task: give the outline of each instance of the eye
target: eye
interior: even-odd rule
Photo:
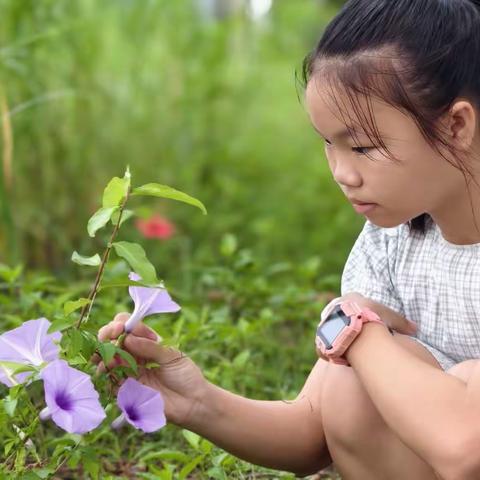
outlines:
[[[357,153],[361,155],[365,155],[371,150],[375,149],[377,147],[371,146],[369,147],[352,147],[352,150]]]

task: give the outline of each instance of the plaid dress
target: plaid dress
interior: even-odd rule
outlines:
[[[410,231],[408,224],[392,228],[382,228],[366,222],[350,253],[343,271],[341,289],[342,295],[351,292],[357,292],[392,309],[417,324],[416,340],[427,348],[445,370],[462,361],[480,357],[480,244],[464,245],[455,245],[444,239],[439,228],[433,221],[428,220],[425,233]]]

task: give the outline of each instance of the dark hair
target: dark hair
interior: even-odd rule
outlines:
[[[338,84],[346,92],[357,122],[361,123],[369,138],[392,156],[381,139],[369,103],[367,112],[362,111],[358,98],[360,94],[367,99],[377,97],[406,112],[414,119],[424,137],[446,160],[450,161],[443,153],[443,149],[456,153],[443,136],[437,120],[449,110],[457,97],[465,96],[480,110],[480,0],[349,0],[327,27],[315,49],[304,59],[302,69],[302,81],[304,88],[312,75],[321,72],[332,88],[333,99],[342,112],[343,120],[345,112],[335,97],[333,85]],[[429,216],[424,214],[408,222],[410,229],[424,231]],[[450,163],[463,172],[468,187],[467,174],[472,178],[471,170],[458,156],[454,155],[455,161]]]

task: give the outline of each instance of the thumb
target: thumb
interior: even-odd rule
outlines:
[[[173,361],[178,360],[184,356],[181,352],[171,347],[167,347],[160,345],[160,343],[153,341],[144,337],[139,337],[130,334],[126,336],[124,343],[124,347],[136,358],[149,361],[153,361],[161,365],[169,363]]]
[[[417,325],[415,322],[408,320],[407,321],[407,327],[409,331],[409,333],[413,335],[416,334],[417,330]]]

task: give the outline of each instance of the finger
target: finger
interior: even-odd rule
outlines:
[[[125,322],[121,319],[116,319],[101,328],[98,333],[98,339],[101,341],[110,340],[118,338],[124,331],[124,326]],[[143,324],[138,324],[131,333],[132,335],[148,338],[154,341],[158,341],[162,338],[152,329]]]
[[[123,333],[124,328],[124,324],[119,321],[112,321],[106,325],[101,328],[98,333],[98,338],[100,341],[104,341],[108,340],[115,339]]]
[[[102,360],[98,365],[96,369],[96,376],[98,376],[106,372],[107,370]]]
[[[411,334],[415,334],[416,333],[418,328],[416,323],[412,321],[408,320],[407,321],[407,325],[408,323],[409,330]]]
[[[417,331],[417,325],[413,322],[409,320],[405,319],[404,320],[404,321],[397,323],[393,323],[389,322],[387,326],[388,326],[395,331],[402,334],[409,335],[414,335]]]
[[[98,335],[98,339],[102,341],[114,339],[121,335],[124,330],[124,325],[130,316],[129,312],[122,312],[115,315],[113,320],[104,326],[99,329]]]
[[[95,352],[91,357],[90,359],[91,363],[95,364],[99,364],[100,360],[101,360],[101,356],[97,353]]]
[[[181,358],[184,356],[181,352],[171,347],[167,347],[163,346],[158,343],[146,338],[132,335],[127,335],[124,344],[125,348],[134,356],[140,359],[152,361],[156,362],[160,364],[165,364]]]
[[[137,336],[148,338],[153,339],[151,340],[157,341],[161,338],[154,330],[147,326],[143,322],[139,322],[134,328],[131,333]],[[127,321],[132,314],[125,312],[121,312],[115,316],[113,322],[120,322],[123,326]]]
[[[124,324],[130,318],[131,314],[127,312],[121,312],[117,314],[116,314],[113,320],[115,322],[120,322]]]
[[[162,337],[158,335],[155,331],[141,322],[140,323],[136,325],[134,329],[130,333],[134,335],[134,336],[147,338],[153,341],[158,342],[162,340]]]

